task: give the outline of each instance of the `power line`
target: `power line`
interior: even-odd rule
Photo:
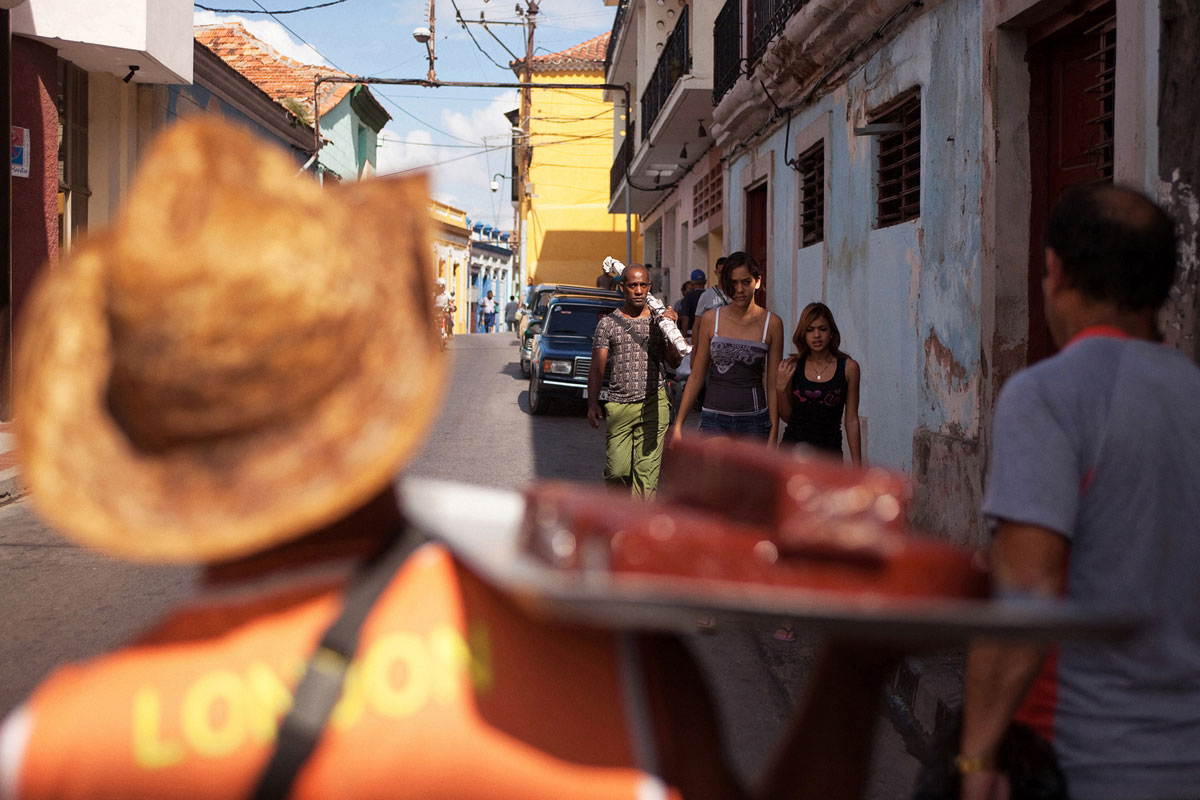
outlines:
[[[382,136],[377,136],[377,140],[382,141],[409,146],[419,146],[460,149],[473,149],[477,150],[490,151],[502,149],[508,150],[511,145],[492,145],[476,143],[472,144],[444,144],[433,142],[411,142],[401,139]]]
[[[396,109],[419,123],[430,130],[451,139],[471,145],[479,146],[470,140],[459,137],[435,127],[423,119],[404,108],[389,97],[380,93],[380,96]]]
[[[387,174],[403,174],[408,172],[427,169],[486,154],[490,148],[485,148],[478,151],[479,152],[465,154],[441,161],[423,165],[408,168]]]
[[[469,144],[474,144],[469,140],[455,136],[437,128],[405,109],[393,100],[381,94],[380,95],[387,102],[402,113],[410,117],[425,127],[434,132],[452,139]],[[329,62],[331,66],[349,75],[349,72],[335,63],[321,52],[301,35],[281,20],[276,19],[277,22],[300,41],[311,48]],[[265,13],[274,18],[276,13],[283,12],[272,12],[263,7],[259,0],[254,0],[255,4]],[[319,113],[319,109],[314,109],[314,113]],[[345,0],[336,0],[336,2],[345,2]],[[251,13],[260,13],[252,11]]]
[[[276,13],[292,13],[290,12],[273,12],[266,9],[258,0],[254,0],[255,4],[261,9],[261,12],[251,11],[245,13],[265,13],[272,17],[279,24],[286,30],[306,45],[310,47],[335,68],[345,72],[340,66],[335,64],[322,53],[311,43],[281,20],[276,18]],[[314,108],[314,113],[319,113],[319,108]],[[337,0],[337,2],[344,2],[344,0]]]
[[[455,0],[451,1],[456,13],[456,18],[460,25],[466,33],[476,48],[481,53],[498,68],[503,69],[507,69],[497,62],[483,49],[470,30],[462,16]]]
[[[243,9],[212,8],[198,3],[193,3],[194,7],[204,10],[217,13],[266,13],[273,16],[276,14],[290,14],[333,6],[346,2],[348,0],[331,0],[328,2],[293,9],[274,11],[268,11],[258,4],[261,10]]]

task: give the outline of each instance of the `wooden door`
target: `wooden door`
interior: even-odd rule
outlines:
[[[762,281],[756,296],[756,302],[766,308],[767,287],[768,287],[767,239],[768,185],[764,183],[746,192],[745,251],[759,263],[762,271]]]
[[[1031,78],[1030,129],[1031,181],[1031,212],[1028,284],[1028,363],[1033,363],[1056,352],[1047,324],[1043,305],[1044,235],[1049,212],[1067,188],[1078,183],[1112,182],[1113,106],[1113,80],[1115,68],[1115,5],[1110,3],[1074,19],[1031,48],[1028,55]]]

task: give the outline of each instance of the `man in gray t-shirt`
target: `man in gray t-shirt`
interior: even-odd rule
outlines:
[[[1200,370],[1184,355],[1158,342],[1155,312],[1166,299],[1176,265],[1172,221],[1141,194],[1107,185],[1070,190],[1048,223],[1044,293],[1048,322],[1062,352],[1010,378],[997,399],[984,513],[994,525],[992,556],[996,586],[1003,595],[1062,595],[1083,606],[1127,609],[1145,614],[1154,623],[1126,643],[1069,643],[1049,655],[1041,648],[980,644],[972,647],[968,661],[959,767],[965,799],[992,797],[999,779],[993,758],[1011,717],[1030,726],[1051,740],[1074,800],[1196,797],[1200,790],[1200,453]]]
[[[678,352],[670,346],[658,325],[653,323],[646,299],[650,285],[648,271],[641,264],[630,264],[624,271],[620,284],[625,301],[623,307],[599,320],[594,336],[588,384],[588,420],[597,429],[602,418],[606,420],[606,459],[604,479],[607,484],[628,487],[636,497],[653,497],[656,490],[664,438],[670,419],[670,409],[665,389],[666,376],[664,363],[674,368],[681,362]],[[601,386],[607,376],[607,398],[601,407]],[[665,309],[664,315],[673,320],[678,317],[672,309]]]
[[[714,268],[716,276],[713,286],[707,288],[700,296],[697,301],[695,311],[695,320],[700,320],[708,310],[730,304],[731,300],[721,288],[721,283],[726,257],[719,257],[716,262]]]

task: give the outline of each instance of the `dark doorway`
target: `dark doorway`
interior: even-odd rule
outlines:
[[[1115,58],[1115,2],[1105,2],[1090,12],[1056,19],[1032,32],[1028,57],[1031,79],[1030,128],[1031,182],[1031,210],[1028,297],[1029,319],[1028,342],[1028,363],[1034,363],[1056,352],[1047,324],[1043,307],[1044,231],[1049,212],[1067,187],[1080,183],[1111,182],[1113,173],[1113,126]]]
[[[759,305],[766,307],[766,299],[768,283],[767,244],[767,233],[768,185],[764,183],[746,192],[745,251],[758,262],[762,271],[762,281],[755,298]]]

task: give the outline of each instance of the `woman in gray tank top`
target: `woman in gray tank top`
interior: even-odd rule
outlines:
[[[706,387],[699,428],[701,433],[720,436],[750,436],[774,443],[778,426],[775,385],[776,375],[781,358],[784,333],[780,319],[755,302],[755,293],[761,283],[761,268],[751,256],[740,251],[729,256],[720,277],[722,290],[731,298],[730,304],[707,312],[701,317],[693,337],[692,371],[684,390],[679,411],[672,429],[672,438],[683,435],[683,423],[699,395],[702,386]]]

